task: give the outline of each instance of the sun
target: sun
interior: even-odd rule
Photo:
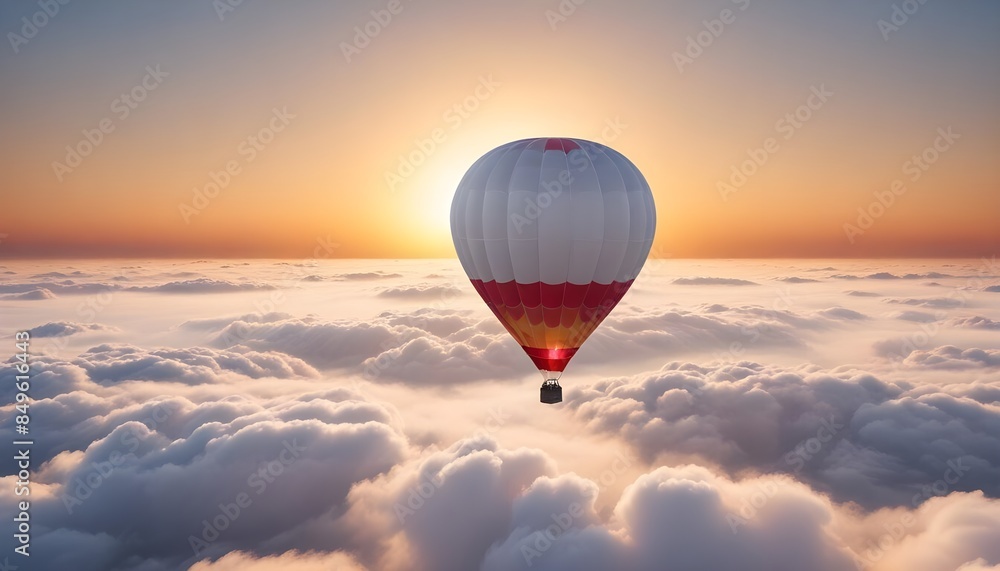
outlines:
[[[427,160],[423,167],[413,175],[413,183],[407,192],[412,193],[407,200],[420,240],[423,244],[441,255],[449,256],[453,254],[450,224],[451,205],[457,187],[468,170],[485,151],[455,144],[447,147],[443,147]]]
[[[552,121],[544,116],[529,113],[517,120],[506,120],[492,119],[480,125],[468,124],[446,134],[444,141],[433,148],[403,185],[405,197],[403,216],[412,222],[413,234],[410,235],[421,248],[440,256],[451,257],[454,253],[450,228],[451,203],[458,185],[470,167],[487,152],[507,142],[547,133],[558,133],[566,130],[551,125]]]

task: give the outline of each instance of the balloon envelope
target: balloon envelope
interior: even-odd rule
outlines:
[[[462,265],[480,296],[547,379],[557,379],[577,350],[622,298],[643,266],[651,246],[655,228],[655,209],[651,190],[639,170],[623,155],[604,145],[579,139],[539,138],[511,142],[490,151],[473,164],[460,183],[452,203],[451,224],[453,240]]]

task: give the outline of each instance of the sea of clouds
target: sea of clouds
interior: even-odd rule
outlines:
[[[12,357],[16,331],[31,332],[31,563],[8,557],[21,568],[134,571],[311,569],[453,571],[487,570],[832,570],[979,571],[1000,569],[1000,260],[702,261],[652,259],[628,295],[574,359],[563,377],[565,403],[549,407],[538,402],[539,374],[477,296],[455,261],[168,261],[4,262],[0,267],[0,333]],[[16,464],[0,461],[0,512],[2,553],[13,553]],[[0,426],[14,434],[14,358],[0,372]]]

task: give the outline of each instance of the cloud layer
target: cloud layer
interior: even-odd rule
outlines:
[[[168,262],[119,266],[101,261],[64,269],[27,261],[0,281],[3,302],[15,320],[0,332],[12,343],[15,330],[31,332],[33,568],[132,571],[259,569],[330,569],[394,571],[619,570],[762,570],[981,571],[1000,567],[1000,298],[985,289],[979,262],[939,265],[842,261],[828,264],[654,263],[574,359],[563,378],[565,403],[551,408],[537,403],[537,376],[519,347],[445,262],[336,262]],[[0,369],[0,427],[12,432],[16,423],[16,357]],[[12,521],[16,504],[14,463],[0,463],[0,518]],[[481,415],[487,406],[503,406],[510,416],[487,431]],[[850,279],[863,281],[864,289],[843,291]],[[10,554],[10,534],[0,544]]]
[[[916,506],[928,498],[927,485],[950,474],[949,490],[982,490],[992,497],[1000,497],[1000,406],[942,392],[916,391],[908,384],[884,382],[868,373],[850,372],[835,374],[806,370],[785,370],[746,362],[713,368],[677,362],[652,375],[603,382],[568,392],[567,403],[590,429],[620,435],[650,461],[705,461],[729,473],[756,472],[790,473],[839,501],[853,501],[865,507]],[[907,359],[907,365],[939,367],[991,366],[982,361],[993,358],[993,353],[942,348],[933,352],[916,352]]]

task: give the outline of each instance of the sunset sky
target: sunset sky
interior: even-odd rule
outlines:
[[[0,0],[0,340],[0,459],[0,569],[105,571],[1000,571],[1000,0],[512,0],[499,2],[427,0]]]
[[[603,142],[628,156],[645,174],[656,197],[658,222],[654,255],[680,257],[934,257],[991,255],[1000,244],[1000,116],[995,105],[1000,88],[1000,5],[993,1],[927,2],[908,15],[893,12],[893,2],[693,1],[668,2],[590,0],[561,16],[558,2],[456,3],[402,0],[391,15],[388,2],[268,2],[246,0],[233,8],[221,2],[71,2],[46,17],[36,2],[3,2],[0,17],[6,43],[0,51],[0,116],[4,129],[0,162],[0,257],[311,257],[318,242],[337,244],[333,257],[454,257],[447,221],[450,199],[465,170],[486,151],[511,140],[537,136],[567,136]],[[744,183],[732,173],[771,138],[771,151]],[[229,166],[235,173],[213,199],[197,199]],[[898,179],[905,187],[887,208],[870,205]],[[417,157],[411,174],[400,157]],[[870,210],[873,219],[859,221],[859,208]],[[66,146],[86,155],[77,163]],[[376,37],[357,37],[367,27]]]

